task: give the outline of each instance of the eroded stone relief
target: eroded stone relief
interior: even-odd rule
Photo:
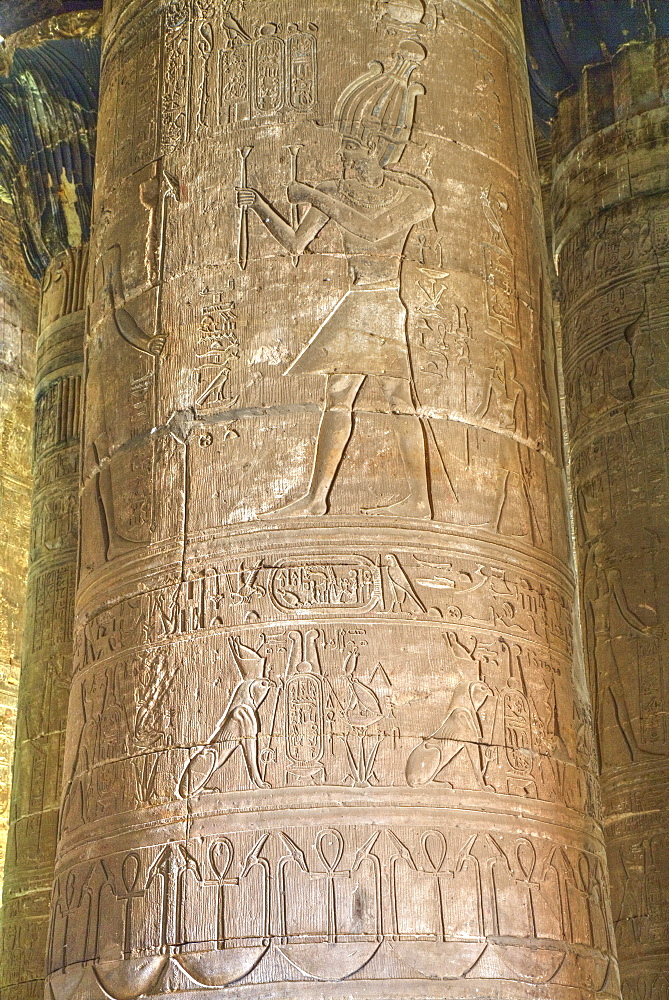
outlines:
[[[0,217],[0,451],[2,455],[0,474],[0,834],[0,877],[4,868],[5,848],[9,820],[11,775],[19,679],[28,549],[30,545],[29,505],[31,488],[30,455],[32,416],[32,386],[34,371],[37,316],[37,290],[25,267],[22,257],[17,224],[8,209],[4,208]]]
[[[665,997],[668,938],[666,876],[669,860],[663,846],[667,815],[669,689],[667,685],[667,500],[667,396],[669,361],[666,309],[669,241],[667,199],[661,178],[644,188],[644,196],[632,197],[627,183],[615,185],[601,198],[577,180],[587,171],[609,171],[616,159],[618,130],[627,131],[626,147],[632,149],[635,132],[652,124],[645,116],[626,119],[621,108],[606,157],[601,155],[602,133],[592,132],[558,167],[554,192],[557,213],[556,242],[561,286],[565,386],[579,561],[581,607],[589,683],[592,697],[617,945],[625,997]],[[609,68],[616,82],[625,74],[638,83],[639,67],[622,51]],[[648,174],[647,153],[635,152],[628,165],[634,191],[637,176]],[[653,127],[666,119],[666,106],[652,111]],[[653,46],[636,50],[652,60]]]
[[[71,676],[78,533],[78,461],[82,400],[82,374],[85,296],[88,255],[86,246],[65,250],[53,260],[42,282],[35,389],[33,451],[34,479],[30,534],[30,561],[27,587],[25,632],[22,653],[10,829],[8,840],[8,874],[3,899],[3,988],[18,997],[31,997],[44,974],[42,956],[48,937],[49,904],[56,847],[64,745],[64,733]]]
[[[573,658],[571,581],[553,370],[543,294],[542,222],[534,205],[530,140],[515,142],[519,123],[530,120],[517,14],[489,3],[386,3],[178,2],[110,5],[104,46],[94,241],[97,270],[90,297],[79,589],[57,873],[49,956],[49,981],[55,996],[131,998],[225,987],[235,994],[358,992],[381,999],[390,990],[437,997],[481,997],[503,983],[513,997],[616,997],[618,989],[585,685]],[[442,79],[454,80],[446,103]]]

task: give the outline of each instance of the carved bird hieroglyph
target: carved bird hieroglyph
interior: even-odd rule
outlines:
[[[402,611],[407,600],[410,608],[413,603],[422,613],[426,613],[426,608],[411,582],[402,568],[395,554],[390,553],[385,556],[384,562],[387,568],[386,572],[391,598],[390,612]]]

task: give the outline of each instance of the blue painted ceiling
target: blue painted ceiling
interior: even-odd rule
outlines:
[[[656,37],[669,35],[669,0],[521,0],[527,48],[532,98],[535,115],[545,124],[554,116],[557,108],[556,95],[578,81],[583,66],[611,57],[624,43],[631,41],[651,41]]]

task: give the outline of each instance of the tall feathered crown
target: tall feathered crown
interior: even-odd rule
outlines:
[[[417,98],[426,92],[422,84],[410,82],[410,78],[417,65],[425,59],[427,54],[425,48],[417,42],[405,41],[398,48],[392,68],[386,71],[381,63],[377,61],[370,63],[368,71],[345,88],[338,100],[335,109],[335,126],[342,136],[356,140],[366,145],[373,139],[386,144],[386,148],[381,150],[379,162],[383,166],[398,162],[410,137],[414,119]]]

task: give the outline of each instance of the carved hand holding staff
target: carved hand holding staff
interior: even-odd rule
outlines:
[[[286,147],[290,152],[291,158],[290,185],[297,182],[297,170],[299,151],[303,148],[302,144],[294,144]],[[301,221],[299,204],[291,201],[291,226],[296,231]],[[294,267],[298,267],[300,254],[293,254],[291,258]]]
[[[240,208],[238,249],[238,261],[240,269],[245,270],[248,262],[248,244],[249,240],[248,229],[248,207],[243,204]],[[241,166],[240,185],[243,190],[247,185],[247,160],[253,148],[252,146],[245,146],[238,149],[241,159]]]

